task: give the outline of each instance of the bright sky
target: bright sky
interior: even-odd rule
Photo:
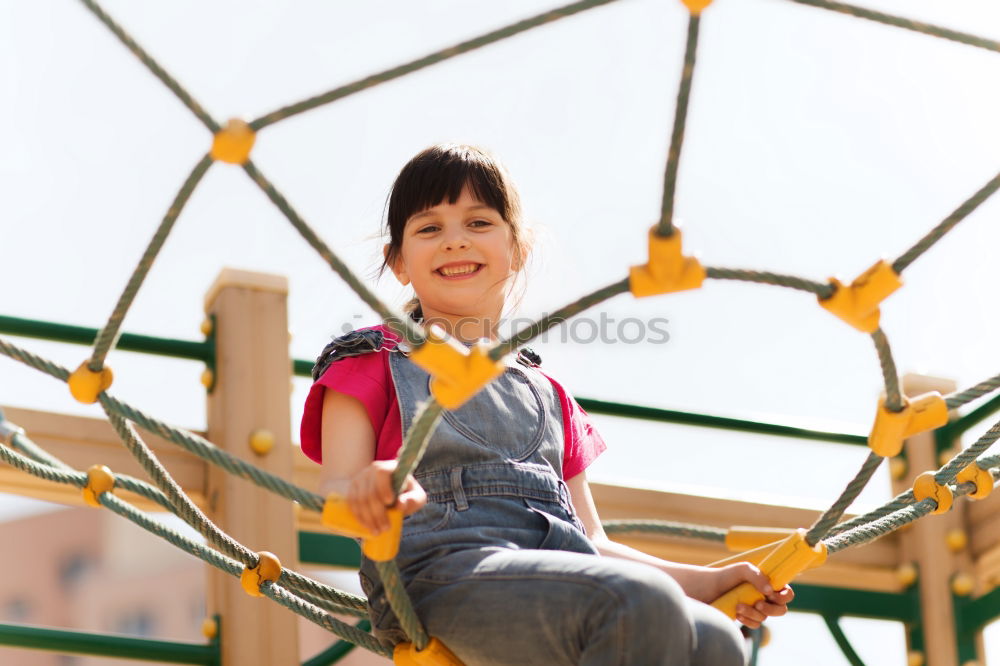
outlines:
[[[704,15],[676,206],[687,246],[708,265],[776,271],[824,281],[833,274],[850,280],[882,255],[893,260],[999,171],[1000,55],[780,0],[718,0]],[[628,265],[644,261],[646,228],[656,219],[686,27],[686,9],[671,0],[625,0],[552,24],[273,126],[260,134],[253,160],[355,272],[369,277],[378,263],[378,227],[391,180],[409,156],[434,141],[453,140],[481,144],[501,155],[517,181],[538,240],[522,314],[533,318],[625,276]],[[0,171],[2,268],[6,281],[0,314],[100,327],[180,184],[209,145],[205,129],[78,3],[0,1]],[[865,433],[882,380],[872,343],[822,310],[805,293],[742,283],[710,282],[699,291],[640,301],[621,295],[592,312],[592,318],[666,318],[667,343],[560,342],[561,332],[534,346],[546,368],[580,396]],[[103,6],[218,119],[255,116],[557,5],[519,0],[502,3],[300,2],[107,2]],[[125,321],[126,331],[197,340],[203,293],[224,265],[288,276],[293,356],[312,359],[332,334],[376,321],[239,169],[216,164],[195,192]],[[596,418],[611,450],[594,466],[592,477],[823,508],[842,489],[866,453],[861,449]],[[953,379],[963,388],[1000,371],[993,292],[998,202],[991,199],[903,274],[907,286],[885,303],[882,320],[901,372],[923,372]],[[171,422],[198,428],[205,424],[199,365],[112,353],[118,395]],[[882,0],[865,6],[1000,40],[1000,8],[986,0]],[[773,623],[776,640],[762,655],[762,665],[844,663],[818,618],[798,615]],[[0,359],[0,404],[97,416],[46,376]],[[904,663],[902,639],[884,640],[876,623],[857,621],[846,627],[867,663]],[[20,343],[67,366],[78,366],[85,350],[31,340]],[[379,295],[399,306],[408,295],[388,276],[373,286]],[[888,480],[880,475],[861,499],[862,508],[888,499]],[[307,384],[299,379],[292,405],[296,424]],[[26,510],[23,501],[0,501],[7,514]],[[713,479],[691,474],[722,461]]]

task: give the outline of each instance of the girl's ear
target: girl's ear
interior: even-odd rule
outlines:
[[[383,247],[383,254],[387,264],[399,282],[404,286],[408,285],[410,280],[406,271],[402,264],[401,257],[398,252],[393,261],[389,261],[389,256],[390,244],[386,243]]]
[[[528,238],[522,237],[515,248],[512,257],[511,268],[514,272],[518,272],[525,266],[528,257],[531,251],[531,240]]]

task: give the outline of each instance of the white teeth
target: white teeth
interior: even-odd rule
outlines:
[[[451,276],[467,274],[474,272],[479,268],[479,264],[470,264],[460,267],[443,267],[439,269],[442,274],[446,276]]]

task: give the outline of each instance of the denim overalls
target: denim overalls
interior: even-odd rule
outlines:
[[[561,406],[550,381],[536,369],[532,352],[505,358],[505,372],[455,411],[444,411],[414,476],[428,494],[427,506],[405,519],[397,565],[417,612],[430,635],[438,637],[467,664],[613,665],[644,664],[726,666],[744,663],[743,645],[735,626],[717,611],[687,598],[672,577],[648,565],[600,556],[575,515],[567,487],[561,476],[564,438]],[[386,346],[379,331],[349,333],[336,356],[378,351],[386,352],[398,399],[403,432],[408,432],[419,404],[428,399],[430,375],[409,360],[405,344]],[[375,634],[394,643],[406,639],[386,599],[373,563],[363,558],[359,575],[369,601]]]

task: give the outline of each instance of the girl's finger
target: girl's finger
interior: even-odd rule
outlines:
[[[380,534],[384,529],[382,525],[382,517],[380,513],[384,514],[384,506],[378,496],[375,486],[375,481],[371,477],[367,477],[361,489],[362,492],[360,500],[361,508],[361,513],[358,517],[365,526],[376,535]]]
[[[387,470],[380,470],[375,479],[376,493],[383,506],[391,506],[395,503],[396,497],[393,491],[392,486],[391,471]]]
[[[765,618],[762,613],[750,606],[743,604],[738,604],[736,608],[735,619],[745,625],[751,628],[757,628]]]
[[[774,603],[787,605],[789,603],[794,599],[794,592],[791,587],[786,586],[768,597],[768,600]]]
[[[408,516],[422,508],[426,503],[426,494],[419,487],[405,492],[400,495],[398,499],[398,507],[402,510],[403,514]]]
[[[404,489],[399,498],[405,515],[409,515],[423,507],[426,503],[427,499],[426,493],[420,484],[412,477],[408,477]]]
[[[368,506],[369,514],[373,521],[373,530],[376,535],[381,533],[388,529],[388,520],[386,512],[386,506],[379,493],[373,489],[373,492],[369,495],[368,502]]]
[[[769,603],[765,601],[763,602],[759,602],[754,606],[765,615],[770,617],[777,616],[784,616],[787,612],[787,606],[780,604]]]
[[[351,512],[358,521],[368,530],[372,530],[373,526],[369,512],[367,499],[367,495],[365,491],[365,483],[359,482],[355,488],[352,488],[353,492],[349,496],[348,502]]]

